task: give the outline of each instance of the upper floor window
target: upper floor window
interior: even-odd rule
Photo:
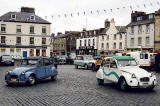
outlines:
[[[30,26],[30,33],[33,34],[34,32],[34,26]]]
[[[153,19],[154,18],[153,14],[151,14],[147,17],[149,17],[149,19]]]
[[[16,40],[16,44],[21,44],[21,37],[17,37]]]
[[[120,40],[122,40],[122,34],[120,34]]]
[[[109,49],[109,43],[106,44],[106,49]]]
[[[138,45],[142,45],[142,38],[140,37],[138,37]]]
[[[30,37],[30,44],[34,44],[34,37]]]
[[[101,46],[102,49],[104,49],[104,43],[102,43]]]
[[[88,41],[88,46],[90,46],[90,38]]]
[[[84,46],[86,46],[87,41],[85,39]]]
[[[133,46],[134,46],[134,38],[131,38],[131,40],[130,45]]]
[[[114,34],[114,40],[116,40],[116,34]]]
[[[17,32],[21,32],[21,25],[17,25]]]
[[[93,46],[95,46],[95,39],[93,39]]]
[[[132,26],[131,29],[131,34],[134,34],[134,26]]]
[[[149,33],[150,31],[150,27],[148,23],[146,26],[146,33]]]
[[[6,37],[5,36],[1,36],[1,43],[5,43]]]
[[[119,49],[122,49],[122,42],[120,42],[119,45]]]
[[[16,19],[16,15],[15,14],[11,14],[11,19]]]
[[[6,24],[1,24],[1,32],[6,32]]]
[[[146,37],[146,45],[150,45],[150,37]]]
[[[46,33],[46,26],[42,26],[42,33]]]
[[[30,20],[35,20],[35,16],[33,15],[31,15],[30,18]]]
[[[46,38],[42,38],[42,44],[46,44]]]
[[[82,45],[82,40],[80,40],[80,48]]]
[[[113,44],[113,49],[116,49],[116,43]]]
[[[109,40],[109,34],[107,37],[107,40]]]
[[[138,17],[137,16],[137,21],[138,21],[142,20],[142,16]]]
[[[142,34],[142,25],[139,25],[138,28],[138,34]]]
[[[102,36],[102,40],[104,41],[104,36]]]

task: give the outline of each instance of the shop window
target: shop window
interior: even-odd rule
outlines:
[[[32,49],[30,49],[30,56],[34,56],[34,50]]]
[[[14,56],[14,49],[12,47],[10,50],[10,55],[13,56]]]
[[[5,55],[5,49],[1,49],[1,55]]]
[[[21,49],[16,49],[16,55],[19,56],[21,55]]]
[[[38,49],[36,49],[36,56],[40,56],[40,50]]]
[[[42,56],[46,56],[46,50],[42,50]]]

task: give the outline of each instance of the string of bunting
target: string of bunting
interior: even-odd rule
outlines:
[[[130,9],[131,11],[141,8],[146,8],[156,6],[160,6],[160,1],[158,1],[154,2],[154,3],[150,1],[149,4],[145,3],[147,4],[143,4],[139,5],[139,4],[135,6],[131,5],[127,6],[124,6],[120,8],[120,7],[108,9],[98,10],[84,11],[83,12],[69,13],[67,15],[67,13],[55,15],[51,15],[51,19],[54,20],[54,18],[58,17],[59,18],[64,18],[62,17],[66,18],[70,18],[69,17],[73,18],[74,16],[78,16],[82,15],[80,16],[92,15],[96,14],[99,15],[101,13],[106,13],[104,14],[109,13],[107,14],[112,13],[117,10],[117,11],[121,9]],[[47,16],[45,16],[45,19],[47,19]]]

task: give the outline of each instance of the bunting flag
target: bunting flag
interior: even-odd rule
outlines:
[[[112,13],[112,9],[110,9],[111,11]]]
[[[71,17],[73,17],[72,13],[71,12]]]
[[[53,15],[51,16],[52,18],[53,21]]]
[[[146,7],[146,5],[144,4],[145,9]]]
[[[83,12],[85,16],[86,13],[87,12]]]
[[[92,14],[93,14],[93,11],[89,12]]]
[[[125,9],[127,7],[122,7]]]
[[[97,14],[99,14],[99,10],[97,10]]]
[[[106,12],[106,10],[104,9],[105,14]]]
[[[67,17],[67,14],[64,14],[65,18]]]
[[[131,11],[132,10],[132,6],[130,6]]]
[[[79,12],[77,14],[79,17]]]
[[[152,3],[149,4],[152,6]]]

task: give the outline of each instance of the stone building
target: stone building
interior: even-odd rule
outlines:
[[[9,12],[5,14],[0,17],[0,55],[10,55],[16,58],[16,57],[20,57],[39,56],[50,56],[50,35],[51,37],[50,31],[50,27],[51,23],[43,19],[35,14],[34,8],[22,7],[20,12]]]
[[[154,43],[155,51],[159,50],[160,52],[160,8],[159,10],[155,12],[155,39]]]
[[[107,20],[109,19],[105,20],[105,28],[103,28],[100,32],[98,37],[97,35],[98,49],[98,54],[104,54],[102,53],[108,54],[118,52],[122,52],[120,53],[124,52],[124,51],[126,47],[126,30],[125,26],[115,26],[115,22],[113,18],[111,21],[109,21]]]
[[[127,26],[127,50],[131,50],[132,51],[137,50],[141,50],[150,51],[150,52],[154,51],[154,46],[155,48],[154,44],[155,36],[154,38],[155,32],[155,14],[153,13],[147,14],[144,12],[140,12],[136,11],[131,13],[131,21]]]

